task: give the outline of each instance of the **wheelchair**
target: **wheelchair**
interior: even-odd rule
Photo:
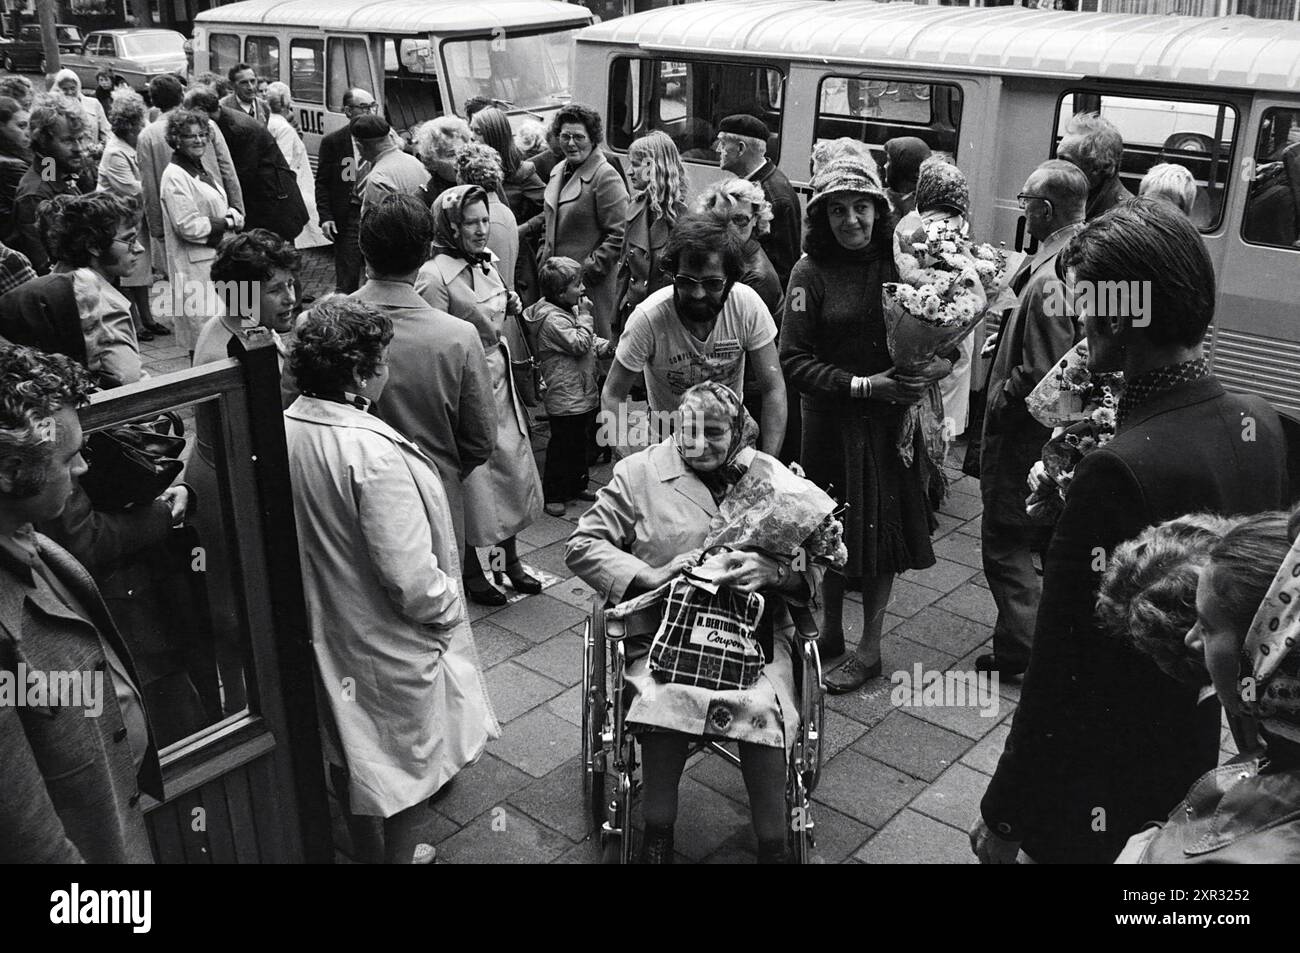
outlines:
[[[652,637],[659,627],[661,606],[654,606],[623,618],[610,618],[607,606],[596,598],[584,627],[582,673],[582,738],[583,796],[594,827],[599,832],[603,863],[632,863],[634,855],[633,806],[641,785],[637,742],[625,723],[632,693],[624,681],[629,637]],[[800,722],[787,765],[785,792],[788,823],[788,843],[794,863],[811,863],[815,842],[811,798],[821,776],[820,748],[824,721],[824,683],[817,643],[818,630],[808,607],[787,604],[796,630],[792,654],[798,697]],[[704,750],[715,754],[739,768],[740,758],[720,742],[700,737],[691,746],[691,755]]]

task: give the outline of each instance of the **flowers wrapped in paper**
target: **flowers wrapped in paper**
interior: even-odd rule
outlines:
[[[1026,500],[1026,512],[1033,517],[1056,517],[1064,504],[1065,493],[1080,461],[1090,452],[1107,443],[1115,435],[1117,407],[1123,386],[1122,373],[1094,373],[1087,367],[1087,343],[1081,340],[1062,358],[1026,398],[1026,404],[1033,417],[1045,426],[1059,428],[1044,446],[1041,457],[1046,473],[1055,483],[1055,487],[1035,489]]]
[[[954,347],[974,330],[989,309],[1000,310],[1016,303],[1007,285],[1018,261],[988,244],[973,245],[966,237],[966,225],[961,218],[937,217],[924,222],[909,238],[895,236],[895,261],[901,281],[883,285],[883,308],[887,334],[887,344],[896,369],[907,372],[924,368],[936,355]],[[945,429],[943,408],[937,383],[920,403],[910,406],[903,418],[897,447],[901,460],[910,467],[916,430],[920,426],[927,451],[940,473],[947,443],[953,435]]]
[[[719,545],[740,549],[757,549],[778,558],[795,560],[802,554],[807,561],[843,568],[848,556],[842,535],[842,526],[835,514],[836,502],[823,490],[801,475],[764,457],[758,457],[721,502],[703,544],[706,549]]]

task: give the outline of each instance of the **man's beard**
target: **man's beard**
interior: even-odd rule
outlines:
[[[715,305],[707,296],[697,300],[686,300],[674,289],[674,305],[680,320],[702,323],[715,321],[720,314],[725,304],[725,295]]]

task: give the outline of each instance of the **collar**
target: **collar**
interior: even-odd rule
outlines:
[[[33,570],[39,555],[39,549],[33,525],[29,523],[17,529],[12,535],[0,534],[0,565],[21,578],[24,582],[31,583]]]
[[[1195,383],[1211,376],[1208,359],[1202,357],[1154,369],[1142,374],[1130,381],[1126,380],[1117,411],[1117,431],[1127,423],[1137,423],[1132,419],[1135,411],[1146,408],[1153,399],[1185,384]]]
[[[1040,244],[1039,248],[1030,261],[1028,267],[1031,272],[1044,262],[1059,254],[1067,243],[1084,228],[1085,222],[1079,222],[1068,225],[1056,230],[1047,236]]]
[[[751,181],[760,182],[770,175],[770,170],[774,170],[775,166],[770,158],[765,158],[761,165],[743,177],[743,178]]]
[[[427,310],[432,306],[415,291],[413,282],[402,281],[369,277],[363,285],[351,297],[369,304],[387,307]]]
[[[444,254],[437,254],[431,261],[426,263],[421,269],[432,266],[442,278],[444,282],[449,284],[465,270],[482,266],[485,262],[481,261],[472,262],[465,258]],[[496,264],[499,260],[497,255],[488,248],[485,252],[486,261]]]
[[[424,458],[423,454],[414,443],[379,418],[353,405],[300,394],[283,414],[289,418],[319,425],[354,428],[379,434]]]
[[[171,163],[176,165],[191,175],[196,178],[202,178],[206,171],[200,160],[196,160],[187,154],[175,149],[172,154]]]

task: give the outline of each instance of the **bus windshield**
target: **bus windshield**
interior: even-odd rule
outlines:
[[[507,33],[482,38],[449,40],[442,44],[447,76],[451,85],[451,105],[458,111],[468,98],[483,96],[499,101],[508,109],[553,109],[571,99],[572,62],[576,28],[548,33],[512,36]]]

